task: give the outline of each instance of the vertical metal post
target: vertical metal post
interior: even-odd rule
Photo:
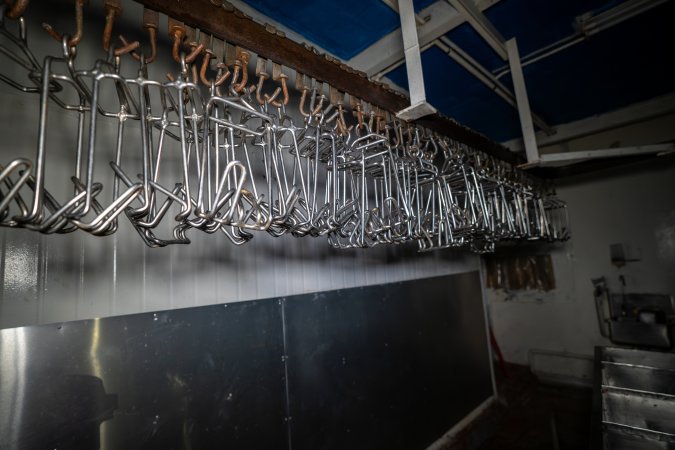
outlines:
[[[517,45],[516,38],[512,38],[506,42],[509,63],[511,71],[514,88],[521,126],[524,144],[528,163],[537,163],[539,160],[539,152],[536,141],[533,122],[523,74]]]
[[[420,51],[416,26],[415,13],[412,0],[398,0],[399,12],[400,16],[409,89],[411,101],[411,106],[397,113],[398,117],[405,120],[413,120],[428,114],[436,113],[436,109],[426,102],[426,98]]]

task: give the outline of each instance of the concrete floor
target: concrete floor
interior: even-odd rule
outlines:
[[[496,366],[497,385],[500,399],[497,403],[469,426],[446,450],[545,450],[588,449],[590,444],[592,390],[576,387],[543,385],[525,366],[507,365],[506,375]]]

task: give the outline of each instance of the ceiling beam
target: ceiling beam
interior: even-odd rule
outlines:
[[[475,30],[498,55],[504,60],[508,60],[508,54],[504,37],[484,15],[480,9],[470,0],[447,0],[456,10],[462,14]]]
[[[328,56],[320,54],[305,46],[268,29],[229,5],[218,6],[217,0],[191,0],[189,8],[174,0],[135,0],[140,4],[169,16],[226,42],[243,47],[262,57],[296,70],[301,73],[326,83],[338,90],[390,112],[399,111],[409,105],[409,98],[381,84],[372,82],[363,74]],[[488,138],[440,114],[433,114],[416,121],[420,125],[494,156],[515,165],[522,163],[522,158]]]
[[[593,159],[601,159],[641,155],[664,154],[675,151],[675,144],[671,143],[658,144],[604,149],[598,149],[579,151],[546,154],[540,155],[540,159],[538,165],[543,166],[561,164],[570,164]]]
[[[438,47],[438,48],[449,56],[496,94],[517,110],[518,108],[516,97],[512,91],[507,87],[488,70],[446,37],[443,36],[433,43]],[[532,111],[532,119],[535,125],[549,136],[556,131],[544,121],[539,115]]]
[[[509,63],[511,67],[513,81],[522,133],[528,163],[539,162],[539,150],[537,146],[533,121],[526,87],[523,73],[520,64],[520,60],[516,38],[512,38],[506,43],[508,51]]]
[[[348,61],[350,66],[367,74],[372,77],[392,66],[399,64],[404,60],[404,53],[402,35],[399,27]],[[465,18],[455,9],[445,1],[441,0],[422,10],[418,15],[427,21],[418,27],[418,38],[420,47],[423,48],[465,22]],[[476,0],[476,7],[482,11],[499,2],[499,0]]]
[[[556,133],[550,136],[546,136],[542,133],[537,133],[537,143],[540,148],[555,145],[610,130],[664,116],[675,112],[675,92],[649,100],[633,104],[624,108],[572,122],[555,126]],[[523,140],[519,138],[503,143],[514,152],[520,152],[524,150]]]

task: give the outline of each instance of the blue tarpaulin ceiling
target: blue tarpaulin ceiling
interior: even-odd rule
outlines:
[[[561,124],[609,111],[675,91],[675,28],[671,25],[675,14],[675,1],[669,1],[588,38],[582,42],[523,68],[531,107],[549,124]],[[271,0],[246,0],[246,3],[336,56],[348,60],[400,26],[399,16],[380,0],[344,0],[340,2],[329,0],[289,0],[282,2]],[[441,112],[497,141],[504,141],[520,136],[520,128],[517,111],[438,48],[433,45],[422,54],[427,100]],[[575,18],[587,12],[599,12],[620,4],[622,0],[501,0],[483,13],[506,39],[517,37],[521,57],[576,33]],[[445,35],[491,72],[507,65],[466,22]],[[387,75],[394,83],[407,89],[406,66],[401,66]],[[432,4],[435,0],[415,0],[415,10],[420,11]],[[511,80],[508,74],[500,79],[506,86],[511,87]]]

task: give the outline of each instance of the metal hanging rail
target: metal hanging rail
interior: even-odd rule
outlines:
[[[97,58],[76,50],[83,37],[83,10],[86,0],[75,0],[75,33],[65,36],[44,23],[43,27],[58,43],[41,64],[30,49],[21,3],[0,5],[0,52],[8,61],[0,67],[0,81],[36,99],[40,107],[35,133],[25,134],[36,143],[34,160],[17,153],[0,166],[0,226],[27,229],[47,234],[81,231],[100,236],[117,232],[119,217],[126,217],[145,243],[152,247],[189,243],[188,232],[223,233],[235,245],[245,244],[259,231],[275,236],[324,236],[334,248],[370,247],[382,244],[417,243],[420,251],[464,246],[478,252],[492,251],[501,240],[559,240],[568,238],[566,208],[549,185],[457,138],[450,138],[459,126],[451,121],[426,117],[414,123],[402,121],[351,94],[349,103],[345,102],[342,79],[321,76],[321,66],[356,77],[359,89],[371,82],[319,55],[297,67],[294,102],[276,50],[256,55],[168,16],[168,29],[173,45],[157,47],[158,12],[145,7],[141,26],[147,30],[149,46],[119,36],[120,44],[110,41],[115,19],[123,10],[120,0],[103,0],[107,18],[102,40],[104,52]],[[75,157],[70,178],[49,163],[54,147]],[[161,55],[178,64],[162,80],[151,76],[147,66]],[[270,44],[262,48],[259,39],[247,42],[256,49],[279,48],[278,41],[299,48],[262,28]],[[55,127],[47,118],[64,110],[77,126]],[[298,69],[318,77],[308,82]],[[255,77],[247,70],[255,57]],[[208,4],[218,12],[226,7]]]
[[[393,113],[400,111],[410,105],[410,99],[400,93],[389,88],[385,84],[369,80],[364,73],[357,71],[329,56],[320,54],[314,49],[295,42],[278,33],[273,28],[257,23],[228,3],[220,0],[192,0],[187,4],[170,0],[133,0],[151,9],[158,11],[225,41],[249,49],[262,57],[295,69],[299,72],[326,83],[340,91],[345,92],[373,105]],[[524,159],[501,145],[441,114],[437,113],[415,121],[420,125],[515,165],[525,163]]]

